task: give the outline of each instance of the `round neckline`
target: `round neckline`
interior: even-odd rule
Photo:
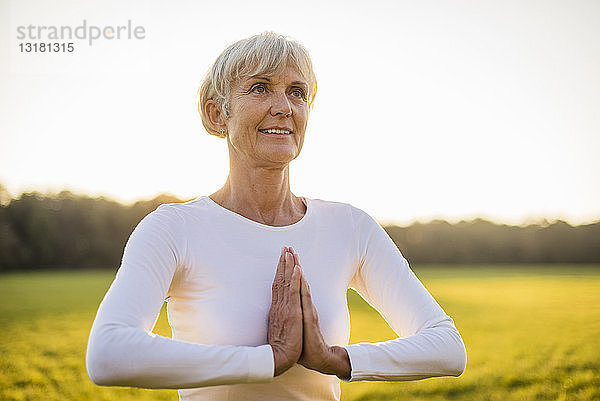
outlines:
[[[301,219],[294,223],[289,225],[281,226],[272,226],[257,222],[222,206],[213,200],[208,196],[203,196],[211,205],[219,210],[223,213],[230,215],[248,224],[264,229],[274,231],[283,231],[295,228],[303,224],[307,219],[311,213],[312,209],[311,200],[306,197],[302,197],[306,202],[306,211],[304,215]]]

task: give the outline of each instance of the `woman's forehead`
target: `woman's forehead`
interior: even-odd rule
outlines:
[[[306,78],[299,69],[299,68],[290,63],[289,63],[278,66],[276,69],[263,69],[262,71],[257,69],[242,76],[240,76],[240,81],[243,82],[253,79],[258,78],[264,78],[268,80],[278,80],[282,78],[289,78],[286,80],[300,81],[308,86],[308,83]]]

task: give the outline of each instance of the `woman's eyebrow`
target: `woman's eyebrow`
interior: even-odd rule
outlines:
[[[305,87],[308,88],[308,84],[306,82],[302,81],[295,81],[290,84],[292,85],[300,85]]]
[[[254,76],[250,76],[249,79],[262,79],[267,81],[269,82],[272,80],[269,77],[261,75],[252,75]]]

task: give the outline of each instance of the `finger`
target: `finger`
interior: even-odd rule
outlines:
[[[298,253],[292,248],[294,247],[288,247],[289,251],[291,252],[294,257],[294,264],[300,266]]]
[[[310,297],[310,293],[306,279],[303,272],[301,272],[301,285],[300,290],[301,294],[300,299],[301,297],[301,303],[303,314],[303,320],[305,324],[310,323],[312,314],[312,301]]]
[[[301,283],[301,278],[302,274],[300,269],[298,266],[294,266],[292,275],[291,279],[290,290],[290,303],[293,309],[301,309],[300,289]]]
[[[278,275],[282,277],[283,277],[285,257],[285,255],[287,251],[286,247],[282,247],[276,270],[276,272],[275,276],[277,277]]]
[[[283,283],[285,264],[285,258],[286,248],[282,247],[275,275],[273,282],[272,289],[272,303],[276,303],[278,300],[282,298],[283,287]]]
[[[294,269],[294,263],[293,254],[288,251],[287,251],[285,255],[285,263],[284,280],[284,284],[285,286],[289,286],[291,281],[292,274]]]
[[[311,294],[310,292],[310,288],[306,278],[304,274],[304,272],[302,272],[302,276],[301,278],[302,284],[302,288],[301,290],[303,294],[307,299],[308,300],[312,302]]]

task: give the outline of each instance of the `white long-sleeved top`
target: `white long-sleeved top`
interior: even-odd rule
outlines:
[[[179,388],[180,400],[340,400],[340,382],[338,378],[309,370],[297,364],[275,379],[272,348],[267,343],[268,314],[271,302],[271,286],[282,246],[292,246],[299,255],[302,268],[309,284],[325,341],[330,345],[344,346],[348,352],[352,370],[351,380],[409,380],[448,375],[460,375],[466,366],[466,354],[463,342],[452,321],[414,275],[405,259],[384,230],[365,212],[348,204],[308,199],[306,215],[293,225],[274,227],[258,223],[222,207],[205,195],[189,202],[160,206],[141,221],[129,238],[118,273],[100,306],[89,336],[86,364],[89,376],[96,384],[153,388]],[[346,295],[348,287],[354,288],[381,313],[399,337],[385,342],[348,345],[350,326]],[[166,299],[172,339],[150,333]]]

